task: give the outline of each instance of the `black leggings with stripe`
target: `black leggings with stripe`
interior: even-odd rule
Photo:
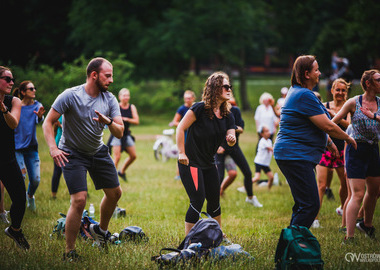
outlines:
[[[9,162],[0,162],[0,179],[8,193],[11,199],[12,203],[10,208],[11,226],[16,229],[20,228],[23,217],[24,217],[26,200],[26,190],[25,185],[21,171],[17,162],[15,158]]]
[[[205,169],[184,165],[178,162],[179,171],[182,182],[189,197],[190,201],[190,205],[187,211],[185,221],[189,223],[196,223],[199,218],[205,199],[207,200],[207,212],[211,217],[215,217],[221,215],[220,200],[220,190],[219,177],[218,172],[216,166]]]

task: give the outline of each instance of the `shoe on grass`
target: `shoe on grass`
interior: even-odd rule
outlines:
[[[340,244],[345,245],[352,245],[356,244],[356,239],[353,237],[348,237],[346,235],[342,243]]]
[[[325,194],[328,200],[335,200],[335,198],[331,188],[326,188]]]
[[[315,219],[312,224],[311,227],[314,228],[322,228],[322,227],[319,222],[319,220]]]
[[[121,173],[121,171],[118,171],[118,176],[120,176],[126,183],[127,181],[126,174],[125,173]]]
[[[246,198],[245,202],[246,200],[246,202],[251,204],[255,207],[262,208],[260,207],[264,207],[263,206],[258,200],[256,196],[253,196],[252,199],[249,199],[247,196]]]
[[[111,233],[107,230],[107,232],[105,233],[101,232],[99,225],[100,224],[91,224],[89,228],[91,234],[94,239],[100,250],[106,250],[107,252],[108,248],[107,243],[110,237],[111,237]]]
[[[0,221],[5,224],[10,224],[9,220],[7,219],[8,211],[5,210],[4,212],[0,213]]]
[[[364,221],[363,221],[356,223],[356,226],[358,229],[366,234],[366,236],[370,237],[371,239],[375,239],[375,229],[372,225],[372,227],[369,227],[365,226]]]
[[[14,240],[15,242],[21,249],[28,250],[30,247],[29,243],[28,243],[23,234],[21,229],[18,231],[13,230],[11,227],[7,227],[5,230],[5,234]]]
[[[244,186],[240,186],[242,187],[238,187],[237,190],[242,193],[246,193],[246,190]]]
[[[81,260],[83,258],[77,254],[76,250],[71,250],[71,251],[67,253],[63,253],[63,259],[62,259],[63,261],[72,262],[77,262]]]
[[[336,211],[337,215],[342,216],[343,214],[343,210],[340,205],[337,209],[336,207]]]
[[[27,208],[32,211],[36,211],[35,197],[33,196],[31,199],[28,195],[27,197]]]
[[[337,230],[341,233],[342,233],[346,234],[347,230],[347,228],[345,227],[339,227],[339,230]]]

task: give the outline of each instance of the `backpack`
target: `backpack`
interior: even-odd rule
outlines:
[[[161,267],[165,266],[169,266],[171,267],[180,264],[182,264],[182,266],[186,264],[191,264],[196,262],[200,260],[201,255],[200,250],[201,244],[199,243],[193,243],[186,249],[182,249],[182,250],[174,248],[162,248],[159,255],[151,257],[151,260],[157,262]],[[168,251],[172,251],[168,253],[166,253]]]
[[[122,242],[129,241],[140,242],[138,241],[148,242],[149,240],[149,239],[140,227],[136,226],[128,226],[121,231],[119,235],[119,240]]]
[[[178,249],[182,250],[188,248],[190,244],[195,243],[201,243],[203,249],[208,249],[213,248],[219,246],[223,239],[223,234],[218,222],[214,219],[206,212],[201,212],[209,218],[204,218],[200,217],[201,219],[197,221],[185,238],[179,246]]]
[[[278,244],[276,249],[275,258],[276,269],[323,269],[324,262],[321,258],[320,244],[313,234],[311,233],[307,227],[295,225],[292,225],[287,228],[282,229]]]

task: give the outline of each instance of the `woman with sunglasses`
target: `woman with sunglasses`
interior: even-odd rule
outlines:
[[[185,234],[187,235],[199,218],[205,199],[207,200],[207,213],[221,224],[220,191],[220,186],[218,172],[215,164],[214,157],[219,147],[225,138],[229,146],[233,146],[236,142],[234,117],[230,111],[230,105],[227,101],[231,98],[231,88],[228,75],[223,72],[214,72],[207,80],[205,84],[202,97],[202,101],[194,104],[188,111],[177,127],[176,136],[177,144],[179,152],[178,164],[181,180],[185,188],[190,200],[190,205],[187,211],[185,219]],[[187,130],[186,143],[185,140],[185,130]]]
[[[21,100],[21,114],[19,124],[15,130],[15,141],[16,157],[25,181],[26,171],[28,172],[29,180],[29,184],[27,194],[27,207],[34,212],[36,209],[35,199],[34,195],[40,183],[40,161],[38,151],[38,145],[36,131],[36,125],[41,122],[42,122],[45,111],[41,103],[35,100],[36,92],[36,88],[31,81],[23,81],[19,86],[19,87],[14,90],[13,95],[19,97]]]
[[[351,196],[346,207],[346,233],[345,242],[349,242],[353,241],[356,221],[361,203],[363,200],[364,216],[364,220],[356,224],[356,227],[367,234],[370,238],[375,238],[375,229],[372,224],[372,222],[380,186],[380,161],[378,143],[378,138],[380,130],[380,99],[376,95],[380,93],[380,72],[377,70],[368,70],[363,73],[361,80],[361,84],[364,94],[349,99],[333,119],[333,122],[338,123],[349,113],[351,114],[352,135],[357,143],[357,150],[350,145],[347,146],[345,154],[345,163],[348,182],[351,192]]]
[[[5,229],[5,234],[14,240],[19,247],[23,249],[29,249],[29,245],[22,232],[21,227],[22,220],[24,216],[26,199],[25,194],[25,186],[22,175],[15,156],[14,130],[19,123],[21,107],[21,100],[10,95],[14,82],[11,70],[6,67],[0,66],[0,149],[0,178],[8,193],[12,202],[10,209],[11,225]]]
[[[291,87],[281,111],[280,127],[274,147],[274,156],[277,163],[284,176],[285,176],[291,190],[295,204],[292,208],[293,212],[290,225],[298,225],[310,228],[314,220],[318,213],[320,205],[317,185],[314,171],[315,167],[319,162],[326,147],[335,155],[339,154],[337,149],[327,134],[335,138],[344,140],[356,148],[356,143],[354,139],[349,136],[338,126],[330,120],[329,114],[326,108],[313,92],[312,90],[319,80],[320,73],[318,63],[313,55],[304,55],[297,58],[293,66],[291,78]]]

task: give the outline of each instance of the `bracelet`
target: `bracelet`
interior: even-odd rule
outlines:
[[[331,139],[327,144],[327,146],[331,146],[333,143],[333,141]]]
[[[373,119],[376,120],[377,116],[377,113],[374,113],[374,115]]]
[[[111,122],[106,125],[110,126],[113,122],[113,118],[109,117],[110,121]]]

